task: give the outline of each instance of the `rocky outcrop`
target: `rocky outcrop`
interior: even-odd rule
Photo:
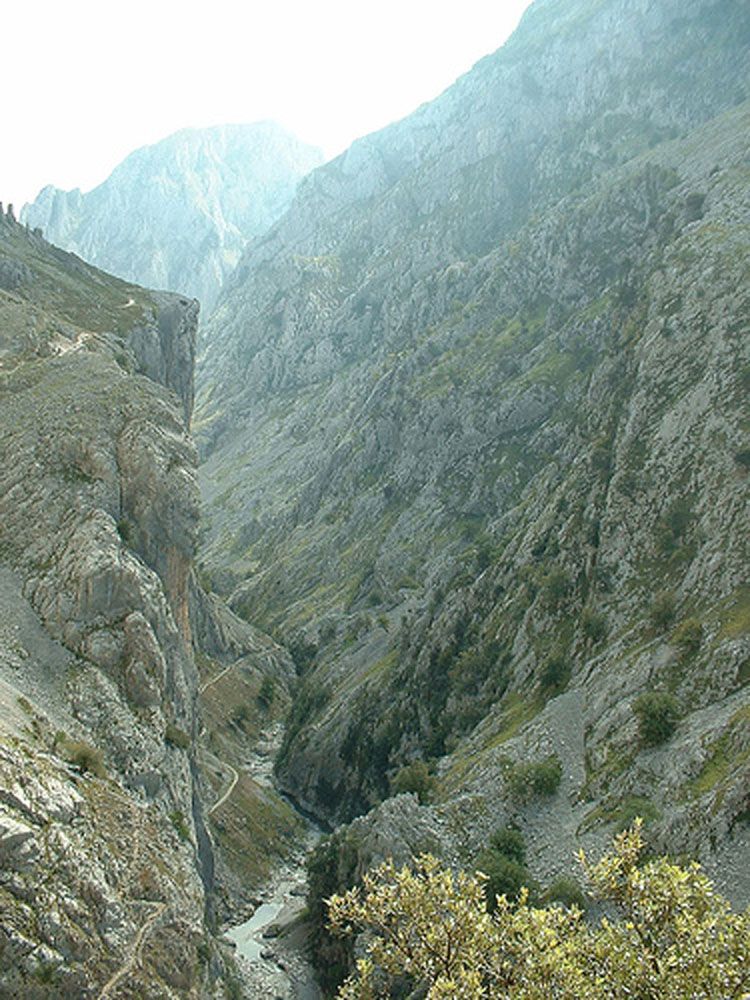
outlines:
[[[282,785],[304,806],[333,821],[350,818],[397,790],[403,764],[429,761],[442,802],[478,797],[487,819],[473,840],[514,814],[534,828],[539,872],[560,870],[554,831],[566,859],[578,840],[601,835],[639,810],[648,814],[651,836],[660,849],[690,850],[720,872],[733,843],[747,844],[747,604],[746,315],[747,13],[721,1],[562,3],[535,3],[510,42],[413,117],[362,141],[305,180],[290,211],[247,251],[208,326],[198,405],[206,518],[201,560],[237,610],[288,639],[302,676],[277,770]],[[567,808],[545,810],[534,794],[519,808],[512,792],[553,754],[563,763]],[[642,723],[648,691],[657,691],[670,722],[652,743]]]
[[[77,189],[68,193],[49,186],[42,190],[33,204],[24,206],[20,219],[33,227],[41,227],[49,240],[75,252],[97,266],[142,285],[178,291],[200,299],[205,310],[212,305],[225,279],[237,262],[248,240],[264,231],[288,207],[300,178],[323,161],[321,151],[303,143],[271,121],[252,124],[182,130],[155,144],[132,152],[99,187],[83,194]],[[160,323],[168,322],[168,312],[162,311]]]
[[[0,752],[0,850],[2,854],[0,992],[10,997],[113,996],[125,989],[143,996],[209,997],[220,994],[224,960],[205,923],[210,910],[211,845],[206,835],[192,749],[197,683],[188,606],[198,515],[195,450],[188,435],[198,304],[173,296],[152,294],[107,276],[6,218],[0,224],[0,261],[15,262],[18,279],[0,290]]]

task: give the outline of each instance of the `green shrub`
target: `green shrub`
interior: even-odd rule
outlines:
[[[479,858],[477,864],[478,869],[487,877],[484,885],[487,910],[491,913],[496,910],[498,896],[505,895],[510,900],[517,900],[521,889],[524,885],[532,894],[536,893],[537,886],[526,867],[513,859],[490,850],[484,852]]]
[[[580,884],[574,877],[560,877],[553,882],[544,892],[541,897],[541,902],[545,905],[556,903],[562,904],[565,908],[570,909],[575,906],[584,912],[588,906],[588,900]]]
[[[323,837],[306,859],[307,887],[306,901],[309,932],[309,953],[325,996],[331,996],[353,966],[353,942],[344,941],[332,934],[328,927],[328,901],[334,893],[341,892],[355,884],[360,860],[359,855],[360,841],[351,830],[341,828],[329,836]]]
[[[290,707],[287,717],[284,738],[279,754],[280,759],[284,759],[294,738],[327,703],[331,699],[330,689],[309,677],[303,680]]]
[[[660,630],[665,630],[674,619],[676,611],[676,602],[675,595],[669,591],[661,591],[655,595],[650,614],[650,618],[654,627]]]
[[[244,992],[241,980],[234,975],[230,975],[224,982],[224,996],[225,1000],[243,1000]]]
[[[184,813],[180,810],[175,810],[169,814],[169,818],[181,841],[186,842],[190,840],[190,834],[187,825],[186,825]]]
[[[415,793],[418,797],[420,803],[424,804],[429,798],[430,794],[436,786],[436,779],[429,771],[427,764],[420,760],[404,766],[397,773],[392,782],[392,789],[394,794],[407,793]]]
[[[606,636],[608,629],[606,618],[603,614],[587,607],[583,612],[581,619],[581,625],[585,636],[595,643],[599,642]]]
[[[673,503],[661,518],[657,527],[657,534],[658,542],[662,552],[666,556],[672,556],[677,550],[693,518],[692,511],[689,502],[682,500],[678,500]]]
[[[165,743],[169,746],[176,747],[182,749],[188,749],[191,743],[189,735],[179,727],[171,723],[167,725],[165,733]]]
[[[679,719],[679,705],[674,697],[665,692],[650,691],[640,696],[633,703],[633,711],[638,716],[639,733],[644,744],[648,746],[658,745],[668,740],[675,730]]]
[[[543,688],[553,691],[560,691],[565,687],[569,679],[570,673],[570,666],[562,650],[553,650],[547,658],[543,666],[541,676],[541,683]]]
[[[318,648],[316,644],[308,641],[302,636],[301,636],[287,642],[287,649],[293,660],[297,673],[301,675],[307,672],[312,665],[318,652]]]
[[[676,630],[674,636],[675,643],[687,654],[691,654],[695,652],[699,649],[703,635],[703,628],[701,623],[696,617],[689,617],[682,622]]]
[[[503,828],[494,832],[490,838],[490,848],[500,854],[521,864],[525,863],[526,846],[524,837],[520,830],[509,828]]]
[[[133,538],[133,527],[130,521],[124,518],[119,520],[116,525],[118,533],[123,543],[127,545],[131,545]]]
[[[569,590],[569,583],[567,575],[561,567],[554,567],[545,577],[543,583],[543,592],[548,606],[553,610],[559,607]]]
[[[622,832],[630,828],[637,819],[642,825],[644,829],[661,817],[661,812],[652,800],[643,796],[627,795],[611,812],[609,818],[614,824],[616,832]]]
[[[208,965],[210,962],[212,957],[213,951],[210,941],[206,938],[199,940],[196,946],[196,955],[199,965]]]
[[[236,728],[246,731],[247,725],[250,721],[251,717],[250,707],[244,703],[237,706],[233,711],[230,718],[231,724]]]
[[[516,798],[525,799],[533,795],[552,796],[559,786],[562,775],[562,765],[556,753],[542,761],[525,763],[514,766],[510,775],[510,791]]]
[[[265,675],[262,681],[258,692],[257,699],[259,703],[263,708],[268,709],[272,706],[275,693],[275,683],[273,677]]]
[[[491,913],[497,908],[497,896],[505,895],[509,900],[515,900],[524,886],[532,893],[536,894],[537,886],[525,865],[526,844],[524,836],[519,830],[511,828],[501,828],[491,835],[489,846],[478,857],[476,866],[486,878],[484,888],[487,911]]]

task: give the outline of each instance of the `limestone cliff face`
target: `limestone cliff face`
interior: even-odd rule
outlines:
[[[49,240],[73,251],[99,267],[145,286],[182,292],[200,299],[205,310],[212,305],[224,280],[236,264],[248,240],[264,231],[288,207],[300,178],[323,161],[321,151],[303,143],[271,121],[252,124],[182,130],[153,145],[132,152],[99,187],[82,194],[78,189],[68,193],[49,186],[43,189],[33,204],[24,206],[20,219],[33,227],[41,227]]]
[[[247,252],[210,321],[199,377],[198,430],[204,453],[205,566],[241,612],[292,639],[303,678],[277,770],[285,789],[328,819],[350,818],[398,788],[397,772],[408,761],[431,760],[447,815],[468,796],[477,808],[463,826],[468,858],[491,828],[515,818],[538,831],[535,854],[540,874],[561,874],[577,839],[594,838],[639,810],[648,812],[655,844],[699,854],[733,883],[742,865],[723,865],[733,851],[747,858],[747,412],[747,301],[748,11],[723,2],[548,2],[534,4],[510,43],[409,119],[361,142],[305,181],[289,213]],[[525,763],[556,754],[564,768],[556,805],[514,797]],[[637,698],[651,689],[664,693],[677,718],[665,742],[650,746],[639,729]],[[447,855],[458,850],[460,824],[441,840]]]
[[[3,705],[0,744],[0,850],[3,858],[0,992],[9,996],[90,996],[105,988],[128,988],[142,995],[212,996],[216,986],[206,964],[213,951],[204,924],[211,865],[189,749],[195,722],[196,678],[187,605],[199,514],[194,451],[186,426],[192,402],[192,365],[198,309],[194,301],[149,293],[97,271],[3,216],[0,220],[0,262],[16,278],[0,287],[0,689]]]

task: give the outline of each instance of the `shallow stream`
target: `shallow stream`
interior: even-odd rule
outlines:
[[[296,921],[305,906],[306,879],[305,862],[307,854],[317,843],[323,832],[303,815],[306,826],[304,842],[291,857],[277,867],[261,896],[262,901],[250,918],[225,930],[224,936],[233,942],[245,988],[245,997],[254,1000],[320,1000],[320,993],[315,982],[313,971],[305,953],[306,929]],[[282,736],[281,727],[274,727],[259,753],[251,755],[244,767],[259,784],[272,788],[272,760]]]

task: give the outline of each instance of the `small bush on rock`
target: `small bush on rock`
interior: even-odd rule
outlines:
[[[419,801],[422,805],[427,801],[436,784],[436,779],[429,771],[428,767],[424,761],[416,761],[401,768],[397,773],[392,783],[393,794],[408,793],[415,793],[418,797]]]
[[[554,794],[559,786],[562,775],[562,766],[557,754],[553,754],[542,761],[525,763],[514,766],[509,777],[511,795],[524,801],[534,795],[550,796]]]
[[[668,740],[675,730],[679,719],[679,706],[675,698],[667,693],[654,691],[645,693],[635,700],[632,707],[638,719],[639,733],[644,744],[648,746],[655,746]]]

